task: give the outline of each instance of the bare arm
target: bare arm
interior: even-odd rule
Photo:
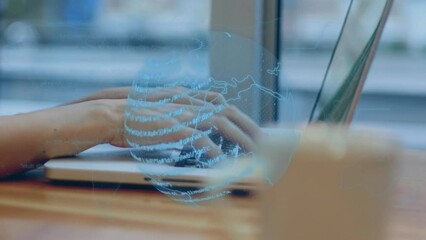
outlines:
[[[98,144],[107,143],[121,147],[128,147],[124,130],[124,112],[126,105],[126,98],[129,88],[117,88],[104,90],[70,104],[31,113],[4,117],[0,117],[0,178],[28,170],[32,167],[42,164],[49,159],[57,157],[77,154]],[[260,131],[255,123],[234,107],[227,105],[220,94],[210,92],[198,91],[157,108],[143,109],[137,109],[135,113],[139,116],[145,116],[160,115],[168,109],[185,107],[187,111],[178,116],[150,123],[146,123],[129,120],[128,125],[137,130],[148,131],[170,127],[175,125],[189,122],[198,115],[193,111],[198,108],[218,104],[223,104],[224,108],[212,117],[202,122],[190,125],[181,131],[151,138],[137,137],[137,143],[141,145],[148,145],[176,141],[197,133],[196,131],[215,127],[217,133],[240,145],[245,149],[251,151],[255,148],[254,140]],[[213,156],[220,154],[221,150],[206,136],[196,141],[195,145],[199,148],[207,147],[211,150],[206,153]],[[154,101],[186,90],[182,88],[173,88],[153,92],[148,98],[148,101]]]
[[[116,132],[121,130],[122,118],[123,114],[119,113],[115,114],[111,104],[115,104],[117,111],[122,111],[125,102],[116,100],[96,100],[44,110],[26,114],[21,114],[12,116],[0,117],[0,177],[4,177],[9,175],[27,170],[33,166],[42,164],[48,159],[60,156],[76,154],[98,144],[105,143],[112,143],[119,146],[125,146],[123,139],[114,139],[115,136],[123,136]]]

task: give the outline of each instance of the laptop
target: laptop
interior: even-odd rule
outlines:
[[[392,0],[353,0],[350,4],[342,29],[334,50],[324,79],[310,117],[310,122],[320,121],[348,125],[351,121],[375,53],[392,4]],[[145,185],[152,185],[152,175],[162,176],[164,172],[174,171],[183,166],[155,165],[142,163],[133,159],[129,149],[120,149],[109,146],[98,146],[75,156],[52,159],[45,164],[45,175],[47,179],[54,181],[69,181],[115,183]],[[181,187],[197,187],[204,186],[205,180],[217,177],[222,173],[217,169],[194,169],[175,176],[165,176],[163,180]],[[257,186],[259,179],[257,172],[230,183],[229,188],[239,190],[250,190]],[[175,150],[170,151],[150,152],[148,158],[165,158],[181,153]],[[275,131],[270,132],[272,138]],[[263,129],[268,135],[268,129]],[[277,29],[277,35],[279,35],[279,29]]]

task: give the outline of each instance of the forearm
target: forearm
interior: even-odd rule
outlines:
[[[67,155],[73,155],[101,143],[109,142],[110,130],[108,128],[110,120],[106,110],[101,106],[94,104],[84,104],[60,107],[31,113],[5,117],[0,118],[0,177],[2,177],[27,170],[42,163],[51,158]]]

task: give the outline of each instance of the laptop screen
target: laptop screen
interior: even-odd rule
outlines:
[[[311,115],[310,121],[320,121],[340,123],[349,123],[352,117],[354,108],[357,103],[360,94],[373,57],[391,6],[392,0],[352,0],[340,35],[331,59],[328,69]]]

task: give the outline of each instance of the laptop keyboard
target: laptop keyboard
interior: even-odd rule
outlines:
[[[211,136],[210,135],[211,140],[222,149],[222,152],[227,155],[231,155],[234,152],[237,145],[221,136],[216,134],[215,134]],[[188,158],[178,162],[173,166],[177,167],[196,167],[197,163],[209,160],[210,158],[204,154],[197,160],[195,157]],[[193,151],[192,148],[185,147],[182,151],[181,149],[180,156],[182,156],[187,155]]]

